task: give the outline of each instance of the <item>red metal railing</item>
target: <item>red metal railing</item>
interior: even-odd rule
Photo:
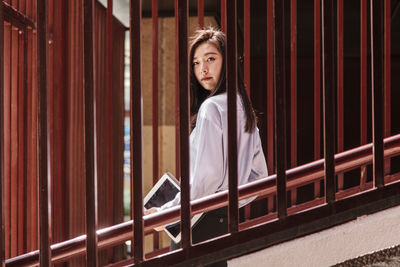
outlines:
[[[336,14],[334,1],[314,1],[314,162],[297,167],[297,0],[290,1],[290,85],[286,83],[285,1],[267,1],[267,162],[271,174],[275,170],[277,173],[237,188],[237,149],[236,150],[237,1],[221,0],[221,27],[227,35],[226,63],[227,62],[228,111],[228,132],[229,132],[229,190],[200,200],[190,201],[190,188],[189,188],[188,0],[175,0],[176,33],[176,99],[180,106],[177,109],[177,151],[180,153],[176,165],[181,178],[182,206],[143,217],[142,55],[142,1],[130,1],[132,209],[133,220],[99,230],[97,228],[96,123],[94,43],[93,41],[94,16],[94,0],[84,0],[84,85],[85,99],[86,235],[52,245],[51,205],[48,166],[51,163],[48,153],[47,17],[49,13],[46,1],[37,1],[37,56],[38,56],[37,86],[38,86],[39,144],[39,214],[40,223],[40,250],[6,260],[5,251],[5,219],[9,208],[5,206],[5,140],[6,140],[4,116],[0,120],[1,135],[1,265],[40,264],[43,267],[86,254],[87,266],[98,266],[98,250],[109,248],[131,239],[133,245],[132,258],[111,265],[120,266],[125,264],[146,265],[189,263],[196,261],[204,264],[224,258],[228,258],[355,218],[360,214],[399,205],[400,173],[390,174],[390,159],[400,155],[400,135],[390,136],[390,1],[371,0],[372,122],[373,123],[373,143],[367,144],[367,1],[361,0],[361,146],[344,152],[343,89],[343,1],[337,1]],[[197,245],[191,244],[190,215],[229,205],[229,234]],[[144,255],[144,235],[154,233],[153,228],[179,219],[182,221],[182,249],[155,258],[159,249],[158,237],[153,239],[155,252]],[[152,0],[153,52],[153,181],[155,182],[158,172],[158,0]],[[257,195],[268,198],[267,214],[239,224],[238,200]],[[250,91],[250,1],[244,1],[244,76],[249,94],[257,94],[254,88]],[[361,167],[360,186],[350,189],[343,189],[343,173]],[[297,189],[308,184],[314,184],[314,200],[296,206]],[[111,10],[108,11],[107,32],[107,62],[112,60],[112,29]],[[0,65],[0,114],[9,114],[4,109],[4,64]],[[294,236],[289,230],[330,218],[332,222],[309,230],[298,231]],[[198,1],[198,25],[204,25],[204,1]],[[320,118],[323,118],[324,158],[320,159]],[[14,12],[6,5],[0,7],[1,30],[7,13]],[[286,128],[288,98],[291,99],[290,137]],[[286,141],[290,140],[291,169],[287,169]],[[373,182],[367,182],[366,166],[373,164]],[[323,114],[320,113],[321,65],[322,64]],[[23,117],[14,117],[20,124],[8,127],[12,130],[24,127]],[[18,12],[9,21],[29,21]],[[7,44],[4,32],[0,32],[0,50]],[[288,209],[287,190],[292,192],[291,207]],[[320,181],[323,180],[325,185],[324,196],[320,194]],[[19,106],[25,106],[25,98],[15,99]],[[27,84],[17,83],[20,93]],[[111,96],[111,84],[107,84],[108,96]],[[271,241],[260,241],[260,238],[269,236]],[[338,176],[338,191],[336,190],[335,176]],[[12,70],[19,73],[24,71],[23,68]],[[107,102],[107,108],[112,109],[111,102]],[[19,163],[23,171],[25,162]],[[335,56],[335,43],[337,48],[337,58]],[[337,23],[337,38],[334,32]],[[0,62],[5,62],[1,53]],[[113,2],[109,0],[109,9]],[[108,75],[112,75],[108,66]],[[107,177],[111,180],[111,171]],[[14,51],[22,54],[23,50]]]
[[[324,177],[324,158],[286,171],[288,190],[299,187],[305,184],[314,183]],[[361,166],[371,164],[373,159],[372,143],[335,155],[335,173],[341,173],[355,169]],[[124,242],[132,237],[132,221],[128,221],[117,225],[98,230],[97,233],[99,240],[99,249],[110,247]],[[52,245],[53,257],[53,263],[62,262],[85,253],[85,244],[86,236],[84,235],[67,241]],[[244,199],[256,195],[264,195],[268,196],[276,194],[276,175],[270,176],[242,186],[239,189],[239,199]],[[227,204],[228,196],[228,191],[225,191],[191,202],[193,214],[195,214],[221,207]],[[149,215],[144,217],[144,232],[147,234],[152,233],[154,228],[163,224],[175,221],[179,218],[179,207],[175,207],[158,214]],[[366,190],[360,187],[349,191],[336,192],[336,202],[341,203],[348,200],[347,209],[355,208],[350,201],[359,201],[359,199],[363,199],[362,194],[355,197],[350,196]],[[396,135],[385,139],[385,158],[390,158],[400,155],[400,135]],[[270,225],[274,223],[277,214],[275,212],[266,216],[254,219],[240,224],[240,231],[251,229],[255,226],[260,225]],[[7,261],[7,266],[17,266],[21,264],[34,264],[38,259],[38,251],[33,252]],[[288,209],[288,214],[292,215],[302,210],[303,217],[307,217],[306,211],[313,207],[316,213],[319,209],[314,207],[324,203],[324,199],[320,198],[309,205],[300,205]],[[386,176],[385,183],[394,190],[399,190],[399,182],[400,174]],[[367,188],[366,194],[377,194],[377,191],[381,194],[387,193],[388,197],[392,195],[397,196],[397,192],[393,192],[389,190],[382,192],[378,190],[374,190],[371,182]]]

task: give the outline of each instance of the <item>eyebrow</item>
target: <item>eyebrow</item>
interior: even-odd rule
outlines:
[[[208,52],[206,53],[202,56],[206,56],[211,54],[215,55],[219,54],[215,52]],[[195,59],[197,59],[197,57],[193,57],[193,61]]]

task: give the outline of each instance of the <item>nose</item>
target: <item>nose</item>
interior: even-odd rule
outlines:
[[[207,74],[208,72],[208,68],[204,65],[203,64],[201,71],[203,74]]]

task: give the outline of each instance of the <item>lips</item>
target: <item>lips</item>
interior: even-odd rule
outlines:
[[[205,77],[200,80],[202,81],[207,81],[213,78],[209,77]]]

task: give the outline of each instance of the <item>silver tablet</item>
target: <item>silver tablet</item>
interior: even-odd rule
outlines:
[[[149,209],[152,207],[160,207],[166,203],[174,199],[177,193],[180,192],[180,188],[179,183],[173,175],[169,173],[165,173],[153,187],[149,192],[144,199],[144,208]]]
[[[144,206],[147,210],[153,207],[160,207],[166,203],[174,199],[176,194],[180,192],[180,188],[179,183],[173,175],[169,173],[165,173],[153,187],[149,192],[144,199]],[[175,243],[179,243],[181,239],[180,221],[179,221],[168,224],[164,229],[167,234]],[[192,228],[200,218],[202,214],[197,214],[192,217],[191,223]]]

